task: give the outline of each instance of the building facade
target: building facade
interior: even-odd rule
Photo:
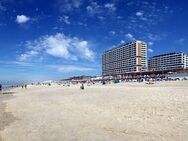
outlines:
[[[125,44],[123,44],[115,48],[109,50],[103,53],[102,58],[102,74],[105,75],[112,75],[121,74],[129,72],[136,72],[147,71],[147,45],[145,42],[139,41],[136,41]]]
[[[156,56],[150,58],[148,62],[148,66],[150,71],[168,70],[184,69],[188,68],[188,57],[185,53],[181,52],[172,52],[174,53],[170,53]]]
[[[186,57],[186,69],[188,69],[188,54]]]

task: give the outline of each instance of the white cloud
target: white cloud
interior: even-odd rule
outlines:
[[[48,36],[44,37],[41,43],[40,43],[42,48],[44,48],[46,53],[48,53],[48,54],[53,56],[67,59],[71,57],[71,55],[68,50],[69,42],[71,41],[64,39],[64,35],[58,34],[54,36]]]
[[[0,3],[0,11],[6,11],[6,6],[5,8],[1,2]]]
[[[82,22],[78,22],[77,25],[83,26],[85,27],[89,26],[87,24]]]
[[[116,9],[115,5],[112,3],[106,3],[104,6],[104,7],[109,9],[111,11],[115,11]]]
[[[153,49],[149,48],[148,47],[148,52],[153,53],[155,51]]]
[[[103,5],[100,5],[96,2],[91,1],[93,2],[89,3],[91,4],[87,6],[86,9],[89,15],[93,16],[94,15],[103,13],[102,14],[104,15],[108,13],[109,14],[113,13],[116,9],[115,5],[112,3],[107,3]]]
[[[5,23],[0,23],[0,27],[3,27],[8,25]]]
[[[148,42],[148,45],[152,46],[154,43],[152,42]]]
[[[154,41],[160,40],[160,39],[159,35],[155,35],[151,33],[148,33],[148,36],[147,36],[149,40]]]
[[[98,14],[102,12],[102,8],[101,10],[102,6],[98,5],[97,2],[91,2],[91,5],[87,6],[86,9],[88,13],[88,14],[93,15]]]
[[[150,32],[150,28],[151,28],[156,25],[160,23],[165,21],[167,17],[168,18],[172,13],[171,10],[172,10],[171,8],[166,6],[163,2],[159,4],[160,6],[155,2],[149,1],[148,1],[134,0],[129,3],[131,4],[127,3],[127,4],[130,8],[139,9],[136,11],[128,17],[127,22],[125,26],[127,28],[132,30],[133,31],[137,32],[141,30],[145,32]]]
[[[0,64],[13,65],[25,67],[30,67],[34,65],[32,64],[27,62],[13,61],[0,61]]]
[[[73,7],[78,8],[82,5],[82,1],[80,0],[73,0],[72,3]]]
[[[63,12],[68,12],[81,8],[79,7],[83,4],[83,0],[58,0],[57,5],[56,3],[57,9],[58,7],[60,11]]]
[[[120,16],[115,17],[119,20],[124,19],[122,18],[124,17]]]
[[[63,15],[65,16],[60,17],[59,20],[61,22],[63,22],[67,24],[71,24],[70,19],[69,21],[69,16]]]
[[[140,20],[144,21],[148,21],[149,20],[145,17],[140,17]]]
[[[78,72],[84,72],[91,71],[95,70],[92,68],[79,66],[67,65],[65,66],[57,66],[57,68],[58,72],[63,73]]]
[[[121,40],[120,43],[123,44],[126,42],[123,40]]]
[[[132,1],[130,2],[129,3],[128,1],[127,6],[130,6],[134,4],[134,2]]]
[[[75,37],[73,38],[66,36],[62,33],[56,33],[58,34],[48,36],[50,35],[43,36],[40,38],[34,41],[29,41],[26,43],[26,47],[28,51],[20,55],[19,60],[22,61],[26,61],[32,58],[37,57],[44,55],[45,57],[45,54],[48,55],[58,58],[64,58],[62,59],[72,60],[77,61],[75,60],[83,59],[90,60],[90,61],[94,60],[94,52],[89,48],[89,44],[88,41],[80,40],[79,38]]]
[[[109,32],[111,35],[115,35],[117,33],[115,31],[111,31]]]
[[[130,40],[136,40],[132,34],[131,33],[127,33],[125,36]]]
[[[98,19],[102,21],[104,21],[106,18],[103,16],[98,16]]]
[[[137,12],[136,11],[136,16],[143,16],[143,12],[139,12],[141,11]]]
[[[186,38],[181,38],[177,40],[174,42],[180,45],[184,45],[184,44],[186,40]]]
[[[31,19],[30,18],[24,15],[17,15],[16,20],[16,21],[18,24],[22,24],[27,22]]]
[[[38,55],[38,52],[34,50],[30,50],[32,51],[29,51],[25,53],[20,55],[19,60],[22,61],[26,61],[33,57]]]

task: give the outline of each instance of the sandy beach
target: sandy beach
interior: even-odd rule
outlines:
[[[188,141],[188,81],[178,81],[176,82],[158,82],[152,85],[148,85],[143,83],[126,83],[102,85],[85,86],[84,90],[79,89],[80,85],[71,85],[70,87],[54,85],[50,86],[29,86],[28,89],[23,89],[19,88],[11,90],[17,93],[12,94],[0,95],[0,141]]]

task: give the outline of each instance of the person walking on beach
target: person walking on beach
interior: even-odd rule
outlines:
[[[2,90],[2,85],[0,83],[0,93]]]
[[[84,90],[84,87],[83,82],[80,88],[82,90]]]

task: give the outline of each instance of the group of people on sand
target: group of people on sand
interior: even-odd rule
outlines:
[[[23,84],[25,85],[22,85],[22,89],[23,88],[27,89],[27,84]]]

